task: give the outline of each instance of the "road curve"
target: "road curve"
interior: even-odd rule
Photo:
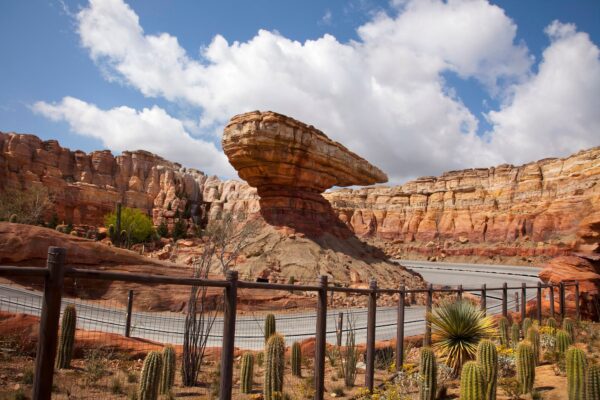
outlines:
[[[490,286],[501,286],[504,281],[510,286],[517,286],[524,282],[529,285],[538,283],[537,274],[540,268],[497,265],[483,265],[448,263],[434,263],[419,261],[397,260],[402,264],[421,274],[429,283],[451,286],[461,284],[466,288],[478,288],[484,283]],[[166,343],[181,344],[183,340],[184,315],[173,313],[133,312],[131,336]],[[75,304],[78,312],[78,327],[88,330],[123,334],[125,322],[125,310],[106,307],[71,299],[64,299],[63,307],[67,304]],[[41,307],[41,293],[10,285],[0,285],[0,310],[5,311],[39,315]],[[285,336],[287,344],[315,336],[316,317],[314,312],[301,312],[293,314],[286,313],[277,317],[277,330]],[[236,334],[235,345],[240,348],[253,349],[262,349],[264,342],[262,329],[264,314],[238,316],[236,323]],[[335,324],[340,311],[353,322],[357,343],[366,342],[367,312],[365,308],[328,310],[327,323],[327,342],[335,343]],[[376,319],[376,339],[381,340],[395,338],[397,307],[378,307]],[[424,315],[425,311],[423,306],[412,306],[406,308],[405,319],[405,336],[420,334],[424,331]],[[208,346],[221,346],[222,320],[217,317],[208,342]],[[487,301],[487,306],[490,313],[497,313],[501,312],[500,293],[489,291]],[[514,297],[510,295],[509,309],[514,308]],[[529,290],[528,299],[535,297],[535,291]],[[475,290],[474,295],[479,296],[479,292]],[[344,331],[349,327],[345,322]]]

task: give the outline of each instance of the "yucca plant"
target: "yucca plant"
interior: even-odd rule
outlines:
[[[467,300],[461,300],[454,302],[446,302],[435,308],[428,316],[432,329],[432,339],[434,346],[445,358],[445,362],[453,371],[456,376],[464,363],[475,358],[478,343],[482,340],[494,337],[495,329],[493,320],[489,317],[478,307]]]

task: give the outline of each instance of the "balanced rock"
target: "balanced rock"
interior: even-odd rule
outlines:
[[[240,177],[256,188],[260,198],[261,214],[266,221],[274,225],[284,225],[299,229],[326,229],[338,222],[329,202],[321,195],[324,191],[334,186],[370,185],[387,181],[387,176],[382,171],[315,128],[281,114],[255,111],[233,117],[225,128],[222,141],[222,147],[230,162],[237,171]]]

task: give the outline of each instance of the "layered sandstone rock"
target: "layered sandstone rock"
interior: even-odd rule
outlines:
[[[340,144],[330,139],[322,132],[313,127],[277,113],[256,111],[233,117],[225,128],[222,140],[222,147],[230,162],[238,172],[240,177],[256,188],[260,199],[261,215],[272,225],[283,225],[320,232],[328,229],[336,221],[330,205],[321,194],[326,190],[334,186],[367,185],[386,182],[388,178],[383,172]]]

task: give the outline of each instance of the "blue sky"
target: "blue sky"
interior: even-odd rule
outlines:
[[[232,114],[258,109],[279,111],[314,125],[384,169],[394,182],[451,169],[492,165],[501,162],[519,163],[549,156],[564,156],[585,147],[600,145],[599,84],[600,2],[592,0],[468,1],[307,1],[303,2],[243,1],[195,2],[156,0],[134,1],[5,1],[0,6],[0,46],[3,56],[0,71],[0,130],[35,134],[45,139],[57,138],[63,146],[88,151],[108,147],[116,153],[126,149],[145,148],[171,159],[225,177],[235,177],[220,151],[219,132]]]

